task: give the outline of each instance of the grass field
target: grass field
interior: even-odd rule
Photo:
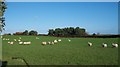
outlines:
[[[111,43],[118,43],[118,38],[61,38],[45,36],[36,36],[40,39],[34,39],[37,37],[35,36],[4,36],[4,38],[10,38],[10,41],[13,41],[14,37],[15,38],[21,37],[23,41],[30,41],[33,43],[30,45],[19,45],[17,41],[14,45],[9,45],[7,42],[9,41],[3,41],[2,47],[3,51],[2,50],[3,61],[7,61],[8,63],[8,65],[24,65],[26,64],[22,61],[20,60],[10,59],[13,57],[21,57],[25,59],[29,65],[117,65],[118,63],[118,48],[112,48]],[[54,45],[47,45],[45,46],[41,45],[41,42],[44,41],[51,41],[55,39],[61,39],[62,41]],[[104,48],[101,46],[103,42],[108,44],[108,47],[106,48]],[[90,48],[87,44],[88,41],[93,43],[93,46],[91,47]],[[72,40],[70,41],[72,42],[68,42],[68,39]]]

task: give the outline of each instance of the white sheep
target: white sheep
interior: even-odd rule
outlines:
[[[56,43],[52,42],[51,41],[51,45],[54,45]]]
[[[15,38],[14,41],[17,41]]]
[[[15,44],[13,43],[15,42],[10,42],[11,45]]]
[[[58,42],[61,42],[61,39],[58,39]]]
[[[32,44],[30,43],[32,42],[27,42],[28,45]]]
[[[3,40],[6,40],[4,37]]]
[[[51,44],[51,42],[48,42],[48,44]]]
[[[90,42],[88,42],[88,45],[90,46],[94,45]]]
[[[36,39],[39,39],[37,36]]]
[[[23,44],[23,42],[19,42],[19,45]]]
[[[22,40],[19,39],[18,41],[20,42]]]
[[[112,46],[117,48],[118,46],[118,44],[112,43]]]
[[[42,42],[42,45],[46,45],[48,43],[46,42]]]
[[[30,45],[32,43],[30,42],[23,42],[24,45]]]
[[[10,42],[9,40],[8,44],[12,43]]]
[[[54,39],[54,43],[57,43],[59,41],[55,40]]]
[[[68,39],[69,42],[72,42],[70,41],[72,40]]]
[[[107,47],[107,44],[103,43],[102,45],[103,47]]]
[[[1,40],[3,38],[1,35]]]

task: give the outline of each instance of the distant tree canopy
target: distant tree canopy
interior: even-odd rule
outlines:
[[[0,0],[0,31],[1,33],[3,29],[4,31],[5,21],[4,23],[5,19],[3,16],[5,11],[5,9],[7,9],[5,2],[2,0]]]
[[[38,32],[33,30],[32,29],[29,33],[29,35],[38,35]]]
[[[38,35],[38,32],[33,30],[30,31],[26,30],[23,32],[17,32],[12,35]]]
[[[53,36],[64,36],[62,37],[67,36],[83,36],[87,35],[86,30],[83,28],[75,27],[77,28],[72,27],[68,27],[66,28],[61,28],[63,29],[59,28],[54,29],[56,30],[52,29],[49,29],[48,34],[48,35]]]

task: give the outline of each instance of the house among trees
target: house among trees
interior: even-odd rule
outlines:
[[[17,32],[12,35],[22,35],[24,33],[22,32]]]

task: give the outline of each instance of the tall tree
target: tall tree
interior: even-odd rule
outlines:
[[[7,9],[5,2],[2,0],[0,0],[0,31],[1,33],[3,29],[4,31],[5,21],[4,23],[5,19],[3,16],[5,11],[5,9]]]
[[[49,35],[53,36],[55,32],[53,29],[49,29],[48,34]]]
[[[38,35],[38,32],[33,30],[32,29],[29,33],[29,35]]]

